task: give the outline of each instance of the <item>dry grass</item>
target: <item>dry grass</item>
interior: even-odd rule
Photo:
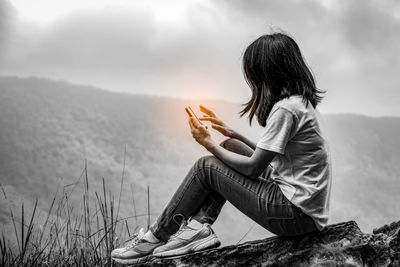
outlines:
[[[135,202],[132,194],[134,215],[128,218],[119,218],[119,209],[122,189],[116,204],[113,194],[109,191],[103,177],[102,192],[95,192],[91,195],[87,169],[86,161],[85,168],[77,182],[72,185],[72,190],[63,190],[61,194],[58,189],[53,198],[46,216],[40,216],[37,211],[38,201],[36,200],[28,215],[22,202],[20,211],[10,210],[10,215],[14,231],[15,240],[8,239],[9,235],[2,234],[0,240],[0,266],[110,266],[114,265],[110,257],[111,250],[120,245],[119,238],[129,236],[137,230],[137,216],[149,216],[149,209],[147,214],[137,215]],[[82,198],[82,207],[77,209],[68,202],[77,185],[82,183],[82,178],[84,187]],[[136,224],[136,229],[128,229],[128,219],[133,219]],[[121,189],[124,181],[124,169],[121,178]]]

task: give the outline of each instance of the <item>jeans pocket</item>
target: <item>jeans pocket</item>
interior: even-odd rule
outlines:
[[[292,219],[294,218],[294,214],[293,205],[289,203],[288,204],[266,203],[266,217],[270,218],[271,219]]]

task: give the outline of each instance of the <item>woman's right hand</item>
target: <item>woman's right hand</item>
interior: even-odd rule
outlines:
[[[212,123],[211,127],[216,130],[218,131],[225,136],[229,137],[233,137],[234,133],[235,133],[233,129],[226,125],[224,122],[217,118],[217,117],[214,112],[205,107],[201,105],[200,106],[200,110],[205,113],[207,114],[202,116],[204,117],[199,118],[200,120],[205,121],[209,121]]]

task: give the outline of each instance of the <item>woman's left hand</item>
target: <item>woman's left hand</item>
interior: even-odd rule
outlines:
[[[201,145],[205,147],[206,149],[210,148],[215,145],[215,143],[212,139],[210,134],[206,128],[202,125],[195,119],[193,117],[189,117],[189,123],[191,130],[192,135],[195,140]]]

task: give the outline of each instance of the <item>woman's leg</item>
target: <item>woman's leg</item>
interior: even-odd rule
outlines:
[[[272,232],[279,235],[298,235],[316,230],[314,224],[311,218],[305,215],[285,198],[278,186],[272,180],[261,177],[255,179],[251,179],[233,170],[213,156],[207,156],[199,159],[191,169],[174,195],[171,200],[162,213],[151,227],[153,234],[161,240],[165,241],[180,228],[176,222],[174,217],[179,214],[185,218],[189,218],[195,215],[202,209],[208,210],[202,206],[215,207],[204,213],[211,216],[213,221],[218,214],[225,200],[227,200],[242,212],[267,229]],[[218,192],[218,204],[207,202],[211,196],[216,196]]]
[[[175,206],[178,198],[179,200],[182,191],[186,189],[188,179],[191,175],[192,169],[186,177],[162,213],[151,227],[152,232],[161,240],[166,241],[170,235],[176,232],[179,228],[179,221],[175,220],[181,220],[183,216],[186,220],[190,217],[199,222],[213,224],[216,220],[226,200],[218,191],[210,191],[206,193],[202,192],[202,201],[200,201],[194,206],[189,207],[191,216],[185,213],[171,212],[171,206]],[[220,145],[226,149],[235,153],[247,156],[251,156],[254,151],[248,146],[242,142],[236,139],[228,139],[223,142]],[[164,228],[169,229],[164,232],[163,230],[158,231],[157,229],[161,229]],[[165,221],[167,217],[169,220]],[[158,232],[162,232],[159,235]]]
[[[222,208],[226,201],[226,200],[218,191],[214,191],[210,193],[204,201],[198,212],[193,215],[192,218],[199,222],[213,224],[216,220]],[[254,150],[239,140],[230,138],[222,142],[220,146],[232,152],[250,157],[253,154]]]

